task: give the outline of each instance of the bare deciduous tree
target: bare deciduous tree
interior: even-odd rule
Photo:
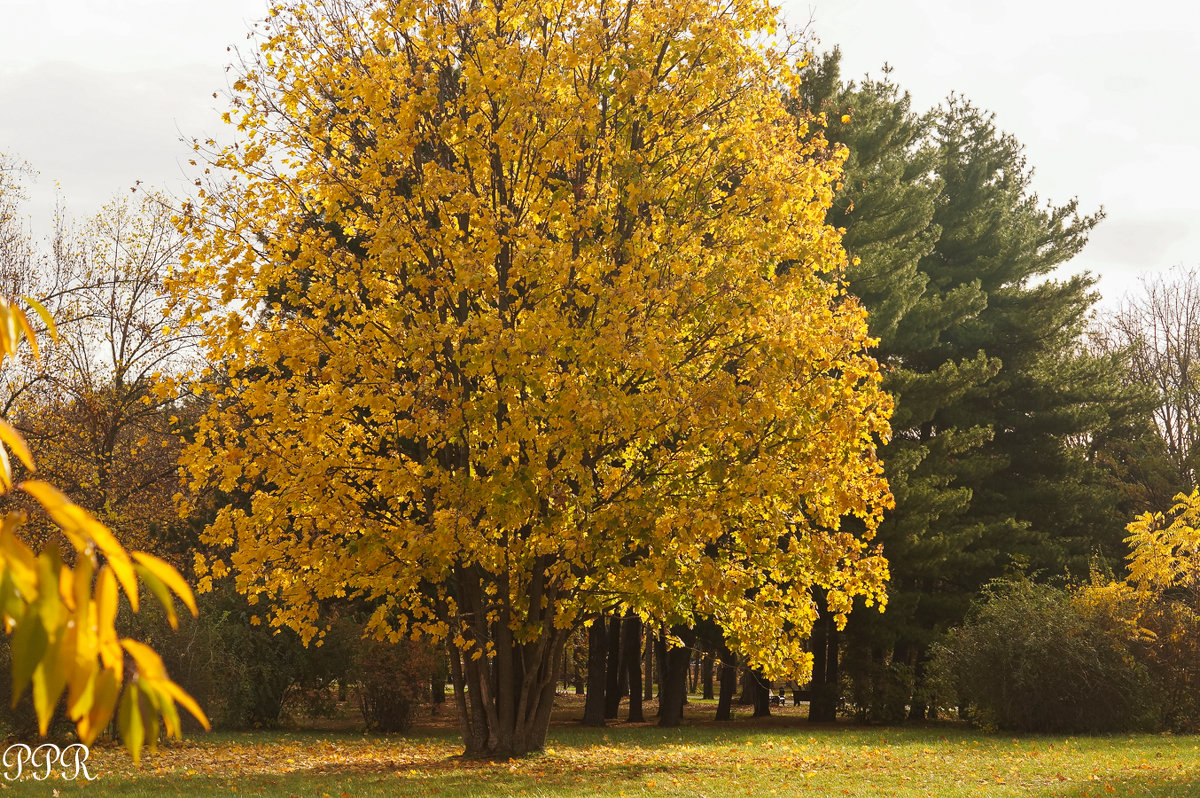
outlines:
[[[1143,279],[1141,292],[1127,297],[1117,312],[1109,319],[1104,332],[1111,344],[1128,349],[1131,379],[1151,387],[1159,398],[1154,414],[1169,460],[1184,485],[1195,485],[1200,471],[1200,271],[1193,267],[1176,269],[1167,274]]]

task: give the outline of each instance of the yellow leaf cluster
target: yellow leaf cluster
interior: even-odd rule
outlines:
[[[1126,542],[1132,547],[1129,557],[1129,579],[1141,593],[1157,596],[1173,588],[1182,588],[1194,596],[1200,595],[1200,487],[1189,494],[1181,493],[1175,497],[1175,504],[1168,513],[1146,512],[1128,525]],[[1200,607],[1200,603],[1193,603],[1193,607]]]

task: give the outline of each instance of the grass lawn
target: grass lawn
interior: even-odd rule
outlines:
[[[711,722],[712,706],[694,701],[682,729],[661,730],[652,725],[616,723],[605,729],[583,729],[571,721],[582,713],[574,697],[564,697],[544,755],[511,762],[488,763],[460,760],[457,734],[443,722],[426,724],[410,735],[382,737],[335,731],[265,732],[195,736],[160,750],[136,768],[121,750],[110,747],[95,747],[88,764],[96,780],[87,784],[60,780],[7,782],[0,777],[0,796],[142,796],[146,798],[209,795],[353,798],[360,796],[688,796],[882,796],[886,798],[978,796],[1053,796],[1065,798],[1105,798],[1109,796],[1200,797],[1200,737],[1149,735],[1101,737],[1020,737],[981,734],[956,723],[909,728],[810,726],[792,709],[760,722],[744,717],[722,724]]]

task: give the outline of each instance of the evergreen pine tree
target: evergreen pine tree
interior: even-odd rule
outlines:
[[[891,567],[888,611],[855,612],[843,640],[842,668],[855,687],[852,699],[862,719],[898,720],[906,713],[925,714],[918,695],[926,648],[943,630],[958,622],[981,586],[1013,566],[1049,574],[1084,573],[1094,553],[1117,556],[1130,497],[1108,454],[1126,450],[1146,434],[1144,393],[1121,382],[1119,357],[1095,353],[1081,344],[1091,307],[1093,278],[1085,274],[1057,281],[1051,273],[1081,250],[1101,214],[1081,215],[1075,199],[1061,206],[1039,204],[1019,142],[996,129],[993,117],[956,96],[932,113],[919,115],[885,70],[883,80],[841,81],[836,50],[811,66],[802,106],[826,115],[828,137],[849,149],[843,184],[830,215],[854,260],[846,279],[871,313],[869,322],[886,375],[885,386],[896,398],[892,441],[881,450],[897,506],[878,531]]]

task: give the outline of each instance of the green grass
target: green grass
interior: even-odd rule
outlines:
[[[982,734],[955,723],[911,728],[811,727],[794,713],[756,723],[744,718],[724,724],[710,723],[711,707],[699,705],[683,729],[661,730],[651,725],[616,724],[606,729],[583,729],[565,718],[554,725],[545,755],[512,762],[487,763],[461,760],[457,735],[450,729],[433,727],[403,738],[332,732],[217,734],[195,737],[160,751],[137,768],[116,748],[95,748],[89,761],[98,779],[88,784],[61,781],[0,783],[0,794],[39,796],[74,795],[167,798],[174,796],[242,795],[279,797],[464,796],[507,795],[548,796],[881,796],[885,798],[981,796],[1053,796],[1057,798],[1105,798],[1110,795],[1187,798],[1200,795],[1200,738],[1187,736],[1021,737]]]

